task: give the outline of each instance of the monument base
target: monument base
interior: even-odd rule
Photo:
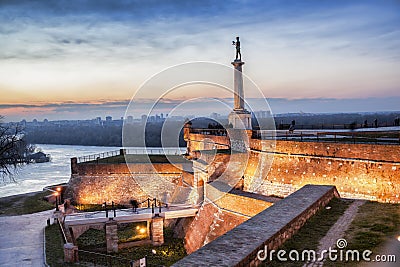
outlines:
[[[243,129],[250,130],[252,129],[251,120],[251,113],[246,110],[235,110],[231,112],[228,117],[229,124],[232,125],[232,128],[237,129]]]

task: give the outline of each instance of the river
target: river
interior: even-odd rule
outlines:
[[[41,163],[22,165],[13,176],[14,182],[8,177],[6,177],[0,181],[0,197],[3,197],[12,195],[38,191],[42,190],[45,186],[67,182],[70,177],[70,158],[116,150],[120,149],[117,147],[80,146],[66,145],[49,145],[41,144],[36,147],[42,149],[44,153],[51,155],[51,161],[46,163]]]

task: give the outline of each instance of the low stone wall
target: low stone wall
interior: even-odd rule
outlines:
[[[308,219],[335,197],[339,197],[335,187],[331,186],[306,185],[304,187],[255,216],[236,227],[173,265],[174,266],[256,266],[261,263],[257,258],[257,251],[264,250],[265,246],[270,250],[277,249],[288,239],[301,228]]]

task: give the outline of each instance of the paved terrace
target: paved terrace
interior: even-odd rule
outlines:
[[[114,218],[114,211],[109,209],[108,213],[108,217],[106,217],[106,212],[104,211],[88,212],[72,214],[66,216],[64,221],[66,225],[70,226],[81,225],[85,225],[103,223],[109,221],[109,218],[113,218],[114,221],[121,222],[137,222],[149,220],[156,214],[166,219],[169,219],[195,216],[198,210],[198,207],[185,205],[183,206],[173,206],[166,208],[162,207],[160,213],[159,207],[154,208],[154,214],[151,208],[143,208],[137,209],[137,212],[133,212],[132,209],[126,210],[116,210],[116,215]]]
[[[266,245],[269,250],[278,248],[284,241],[288,239],[313,215],[322,207],[323,207],[333,198],[338,196],[335,186],[307,185],[299,190],[282,200],[277,202],[272,206],[201,248],[173,265],[178,267],[185,266],[256,266],[261,263],[256,259],[258,250],[263,250]]]

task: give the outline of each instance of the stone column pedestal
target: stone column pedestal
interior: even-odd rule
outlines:
[[[119,252],[118,251],[118,243],[117,226],[117,222],[112,220],[111,220],[107,222],[105,226],[106,234],[106,241],[107,253]]]
[[[164,243],[163,226],[163,218],[161,217],[153,217],[151,223],[151,237],[152,243],[154,246],[158,246],[163,244]]]
[[[229,125],[230,123],[232,126],[232,128],[237,129],[251,130],[252,129],[251,118],[251,113],[246,110],[241,111],[237,111],[233,110],[228,116]]]
[[[234,129],[252,129],[251,122],[251,114],[245,109],[244,92],[243,82],[242,69],[242,65],[245,63],[237,59],[230,63],[234,66],[234,106],[233,111],[229,114],[228,118],[229,124],[231,124]]]
[[[242,67],[245,63],[240,60],[234,60],[234,61],[230,63],[234,66],[234,110],[240,110],[240,111],[244,110],[244,95],[243,82],[242,71]]]
[[[68,243],[64,244],[64,262],[77,262],[79,261],[78,254],[78,247],[71,243]]]

